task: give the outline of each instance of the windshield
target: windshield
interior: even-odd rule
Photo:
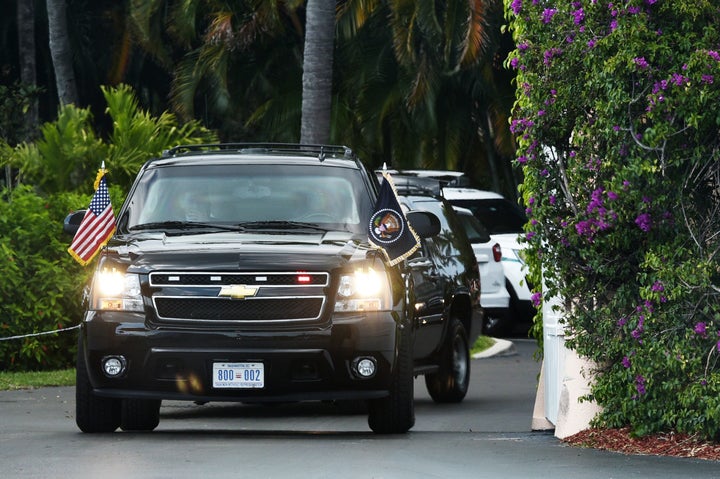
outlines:
[[[469,209],[473,214],[488,230],[492,234],[523,233],[527,218],[520,207],[505,199],[469,199],[467,200],[450,200],[453,205]]]
[[[234,165],[178,165],[147,169],[127,203],[123,220],[125,229],[134,230],[187,228],[191,226],[214,227],[220,228],[224,225],[243,226],[238,230],[267,228],[272,229],[293,228],[315,225],[327,230],[336,229],[358,232],[364,231],[371,211],[371,199],[360,174],[353,169],[300,165],[259,165],[238,164]]]

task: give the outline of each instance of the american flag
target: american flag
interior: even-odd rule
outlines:
[[[114,234],[116,225],[107,185],[103,170],[101,169],[99,182],[88,209],[78,229],[68,250],[71,256],[83,265],[87,265]]]

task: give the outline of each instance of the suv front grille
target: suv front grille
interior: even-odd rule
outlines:
[[[155,298],[155,305],[159,319],[167,319],[221,321],[265,321],[288,320],[314,320],[319,318],[325,297],[295,298],[260,298],[240,300],[220,298],[165,297],[167,298]]]
[[[266,324],[270,322],[312,322],[320,319],[326,299],[325,292],[329,277],[328,273],[253,273],[157,272],[150,274],[150,284],[152,291],[152,300],[159,322],[166,324]]]

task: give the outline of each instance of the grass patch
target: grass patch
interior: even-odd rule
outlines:
[[[495,344],[496,340],[490,337],[480,335],[474,344],[471,348],[470,354],[471,356],[477,353],[483,352]]]
[[[64,370],[32,372],[0,372],[0,390],[14,390],[61,386],[73,386],[75,383],[75,369],[66,369]]]

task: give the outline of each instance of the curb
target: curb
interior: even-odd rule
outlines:
[[[502,356],[508,356],[516,354],[516,349],[514,343],[510,341],[503,339],[497,338],[493,338],[495,342],[492,346],[484,351],[472,355],[472,359],[482,359],[491,357]]]

